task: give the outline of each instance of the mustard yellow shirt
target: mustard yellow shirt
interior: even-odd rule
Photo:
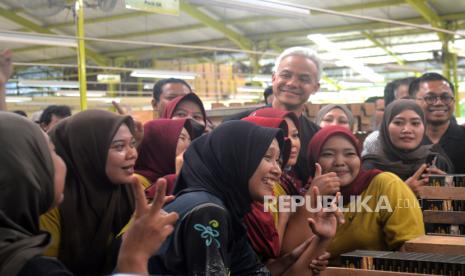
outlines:
[[[338,226],[336,234],[329,246],[328,250],[334,258],[343,253],[352,251],[357,249],[374,250],[394,250],[402,246],[405,241],[424,235],[424,226],[422,213],[418,201],[413,193],[407,185],[397,176],[388,172],[383,172],[374,177],[369,185],[361,195],[362,200],[369,195],[372,199],[367,202],[368,207],[375,212],[370,212],[364,208],[359,208],[362,212],[357,212],[355,201],[343,206],[352,210],[344,212],[345,224]],[[387,210],[388,204],[392,210]],[[378,204],[378,212],[375,211]]]
[[[45,251],[43,255],[51,257],[57,257],[58,255],[61,237],[60,213],[58,208],[53,208],[53,209],[44,214],[40,216],[39,221],[39,225],[41,230],[49,232],[51,235],[51,243]],[[149,187],[152,184],[143,176],[138,174],[134,174],[138,179],[140,184],[145,188]],[[78,223],[75,227],[79,227]],[[127,227],[126,225],[123,229]]]
[[[280,196],[287,195],[286,191],[284,189],[280,184],[281,183],[275,183],[275,185],[273,185],[273,193],[276,198],[277,198]],[[273,212],[273,211],[271,212],[274,220],[275,227],[276,227],[277,229],[278,225],[279,212]],[[277,201],[276,202],[275,210],[278,210]],[[271,210],[273,210],[272,208]]]
[[[58,256],[61,233],[60,215],[58,207],[53,209],[44,214],[39,217],[39,225],[41,230],[51,233],[51,243],[44,252],[44,256],[54,257]]]
[[[134,172],[134,176],[138,179],[140,185],[141,183],[145,190],[153,184],[145,177],[139,174],[135,173]],[[117,237],[119,237],[125,233],[132,222],[132,217],[129,222],[124,226],[118,234]]]

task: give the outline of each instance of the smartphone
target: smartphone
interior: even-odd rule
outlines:
[[[430,153],[427,157],[426,160],[426,164],[430,167],[436,167],[436,163],[438,158],[438,155],[440,154],[432,152],[434,153]]]

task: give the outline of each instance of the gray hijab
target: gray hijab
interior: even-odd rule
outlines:
[[[407,151],[395,147],[390,138],[388,127],[394,117],[405,110],[411,110],[418,114],[422,121],[423,125],[426,125],[423,111],[419,105],[412,100],[404,99],[399,99],[391,103],[386,107],[380,129],[380,131],[375,152],[364,156],[363,160],[365,168],[372,166],[380,170],[392,172],[398,175],[401,179],[406,180],[416,172],[420,166],[426,162],[427,156],[433,152],[439,152],[439,163],[443,165],[439,168],[447,172],[451,170],[453,166],[446,156],[438,146],[419,144],[415,149]]]
[[[0,157],[1,162],[0,169],[0,275],[17,275],[30,259],[41,254],[50,241],[50,234],[39,231],[39,216],[47,211],[52,205],[54,198],[54,168],[48,145],[43,132],[37,125],[23,117],[13,113],[0,112]]]
[[[349,123],[350,129],[353,129],[354,119],[352,112],[348,109],[346,105],[340,104],[328,104],[320,109],[316,117],[315,123],[319,126],[325,115],[330,111],[336,108],[340,109],[346,114]]]

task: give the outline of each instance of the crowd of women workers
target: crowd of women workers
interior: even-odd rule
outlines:
[[[387,92],[396,94],[387,105],[378,130],[362,145],[352,132],[354,118],[347,106],[336,104],[323,107],[314,123],[302,114],[310,95],[318,90],[323,66],[317,56],[311,49],[295,47],[286,50],[277,58],[273,75],[273,103],[244,113],[213,128],[207,117],[202,102],[184,81],[176,79],[163,80],[155,85],[153,104],[158,109],[160,118],[141,124],[128,115],[100,110],[86,110],[63,119],[45,132],[35,123],[17,114],[0,111],[0,198],[0,275],[105,275],[116,273],[179,275],[317,275],[341,254],[357,249],[380,250],[401,250],[405,242],[424,234],[423,218],[417,196],[430,175],[461,172],[462,162],[443,144],[464,142],[465,132],[452,117],[454,106],[454,89],[451,83],[439,74],[429,73],[412,81],[408,95],[396,98],[399,86]],[[302,196],[313,207],[323,204],[321,195],[333,196],[331,202],[322,208],[306,208],[307,204],[299,205],[294,212],[284,211],[277,205],[270,209],[265,208],[264,197]],[[389,207],[375,211],[356,208],[362,198],[383,199]],[[374,199],[366,204],[375,210],[378,202]],[[406,201],[411,203],[408,207],[397,204]]]

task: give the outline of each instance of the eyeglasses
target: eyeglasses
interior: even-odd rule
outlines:
[[[434,104],[439,100],[441,100],[441,102],[447,105],[451,103],[454,99],[455,98],[447,94],[443,94],[439,96],[435,95],[428,95],[421,98],[416,98],[419,100],[423,100],[428,104]]]

